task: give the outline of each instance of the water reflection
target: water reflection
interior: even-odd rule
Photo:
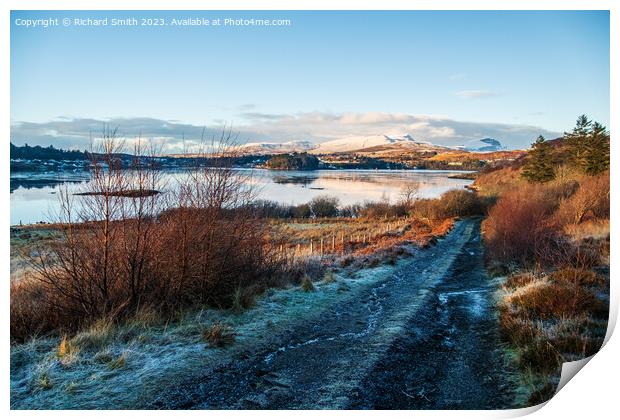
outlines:
[[[412,183],[419,184],[419,197],[436,197],[450,189],[459,189],[470,184],[472,180],[453,179],[448,176],[460,173],[456,171],[392,170],[325,170],[308,172],[298,171],[277,171],[240,169],[241,172],[252,174],[251,183],[257,188],[259,198],[290,204],[299,204],[307,202],[317,195],[327,194],[337,196],[343,205],[386,199],[395,201],[404,187]],[[11,224],[30,223],[41,221],[52,221],[59,208],[57,196],[60,186],[67,186],[70,191],[77,191],[86,180],[88,175],[84,173],[32,174],[20,173],[11,175]],[[162,171],[163,191],[170,191],[189,175],[185,170]]]
[[[88,179],[88,174],[84,173],[79,174],[71,174],[71,176],[55,174],[29,174],[11,175],[10,182],[10,192],[12,193],[19,188],[28,189],[32,189],[53,188],[61,184],[68,183],[80,183]]]

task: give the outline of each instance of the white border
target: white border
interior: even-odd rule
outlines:
[[[612,0],[502,0],[434,0],[401,1],[395,0],[370,1],[318,0],[283,1],[279,0],[252,1],[248,0],[210,1],[174,0],[151,0],[147,2],[136,0],[98,0],[88,2],[88,8],[84,1],[70,0],[45,1],[41,0],[5,0],[0,7],[3,12],[1,23],[2,62],[0,62],[0,77],[2,84],[1,120],[0,125],[5,141],[0,167],[3,182],[1,186],[3,197],[9,198],[8,184],[9,174],[8,146],[10,135],[10,97],[9,52],[10,10],[236,10],[381,10],[385,9],[398,10],[611,10],[611,96],[610,131],[613,135],[618,124],[617,100],[619,96],[617,80],[619,55],[618,42],[619,7]],[[620,371],[615,355],[620,354],[618,338],[608,336],[609,342],[590,362],[587,367],[565,386],[543,409],[532,414],[531,418],[604,419],[617,415],[617,387]],[[291,415],[301,419],[314,417],[317,413],[300,411],[193,412],[91,412],[87,413],[76,411],[54,412],[14,412],[8,414],[16,418],[29,417],[46,418],[60,416],[64,418],[81,418],[86,415],[93,418],[115,417],[154,418],[177,416],[200,418],[249,417],[254,418],[289,419]],[[480,411],[458,412],[438,411],[428,412],[394,411],[387,415],[403,418],[455,418],[476,419],[512,417],[527,414],[531,409],[488,412]],[[1,292],[3,305],[2,324],[5,343],[2,362],[3,408],[8,411],[9,405],[9,371],[8,318],[9,298],[7,281]],[[612,265],[612,313],[610,317],[610,333],[617,320],[618,298],[618,283],[614,278],[617,248],[612,241],[611,253]],[[619,162],[618,149],[612,140],[612,213],[617,214],[618,204],[617,193],[619,180],[616,176],[616,166]],[[323,412],[320,416],[373,418],[386,414],[377,411],[365,412]],[[2,257],[5,279],[9,279],[9,236],[5,234],[2,240]],[[4,205],[0,209],[4,231],[9,231],[9,205]],[[612,236],[616,237],[617,230],[612,222]]]

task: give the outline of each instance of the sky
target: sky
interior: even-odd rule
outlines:
[[[572,128],[577,116],[584,113],[608,126],[609,120],[609,13],[605,11],[406,11],[278,12],[256,11],[214,12],[204,11],[132,12],[15,11],[11,13],[11,142],[85,148],[91,132],[100,132],[104,123],[116,127],[127,137],[140,135],[163,142],[165,151],[180,152],[182,142],[198,141],[204,126],[208,135],[216,135],[224,125],[232,127],[240,142],[325,141],[348,136],[409,133],[417,139],[445,145],[460,145],[482,137],[494,137],[510,148],[527,147],[540,134],[553,138]],[[224,19],[290,20],[281,26],[242,26],[226,24]],[[220,19],[220,26],[176,26],[171,20],[191,18]],[[74,18],[107,19],[108,26],[76,26]],[[25,23],[47,18],[58,19],[58,26],[25,27]],[[137,18],[138,26],[111,26],[112,19]],[[165,26],[141,26],[142,19],[164,19]]]

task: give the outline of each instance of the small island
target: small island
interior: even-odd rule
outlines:
[[[316,170],[319,166],[319,160],[316,156],[310,155],[307,153],[293,153],[291,154],[281,154],[271,157],[265,164],[265,168],[271,169],[290,170]]]

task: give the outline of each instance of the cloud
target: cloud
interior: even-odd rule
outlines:
[[[464,90],[455,93],[455,95],[463,98],[474,99],[478,99],[491,98],[495,97],[502,96],[502,93],[493,91],[483,90]]]
[[[456,73],[448,76],[448,79],[452,81],[461,80],[465,78],[467,76],[463,73]]]
[[[11,125],[11,141],[17,144],[27,144],[47,146],[51,144],[57,147],[83,150],[90,146],[91,139],[95,140],[101,137],[104,127],[118,128],[118,137],[127,140],[130,145],[136,138],[149,139],[162,144],[163,150],[180,151],[192,145],[199,143],[203,138],[207,140],[215,138],[221,133],[221,129],[208,128],[172,121],[168,121],[150,118],[120,118],[105,120],[82,118],[63,118],[45,123],[19,122]]]
[[[393,135],[409,133],[416,139],[451,146],[463,145],[470,141],[488,137],[496,138],[509,147],[520,148],[529,146],[540,133],[547,138],[556,138],[560,133],[552,132],[539,127],[522,124],[507,124],[461,121],[438,115],[417,115],[402,113],[350,113],[313,112],[290,114],[267,114],[252,112],[239,114],[239,120],[231,127],[239,143],[254,142],[278,142],[302,140],[318,143],[343,137],[384,134]],[[105,120],[82,118],[64,118],[44,123],[18,122],[11,125],[11,141],[15,143],[47,146],[51,144],[57,147],[85,149],[89,146],[90,138],[99,136],[104,126],[119,127],[119,135],[128,139],[128,143],[139,136],[144,139],[151,139],[161,145],[162,151],[169,153],[179,153],[200,146],[202,137],[208,141],[219,137],[225,125],[205,127],[173,121],[148,118],[120,118]]]
[[[247,120],[279,120],[283,119],[287,117],[287,115],[283,114],[271,114],[256,112],[247,112],[241,114],[240,113],[241,117]]]

